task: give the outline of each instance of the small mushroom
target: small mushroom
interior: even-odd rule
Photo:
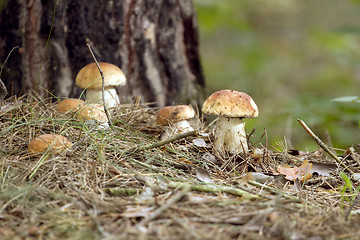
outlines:
[[[108,121],[103,105],[99,104],[86,104],[78,111],[78,115],[76,116],[80,119],[87,120],[95,120],[101,122],[101,123],[106,122]]]
[[[31,141],[28,146],[28,152],[31,153],[41,153],[45,152],[48,148],[52,148],[50,150],[54,153],[60,153],[69,148],[73,145],[72,144],[66,137],[60,135],[54,134],[42,134],[32,140]]]
[[[160,109],[156,117],[156,122],[161,125],[166,125],[165,129],[161,136],[161,140],[172,136],[178,133],[183,133],[195,130],[191,126],[187,120],[194,118],[195,114],[194,110],[191,106],[187,105],[178,105],[176,106],[166,106]]]
[[[56,110],[57,111],[61,113],[76,112],[80,109],[85,105],[85,102],[82,100],[74,98],[68,98],[70,99],[65,99],[61,101],[57,104],[55,108]]]
[[[243,118],[253,118],[258,117],[259,112],[257,106],[251,97],[247,93],[231,90],[220,90],[210,95],[203,104],[202,111],[205,114],[220,116],[216,124],[214,135],[214,147],[221,153],[228,152],[233,154],[240,153],[248,153],[248,147],[245,129],[245,123],[243,122]]]
[[[76,77],[76,85],[83,89],[86,89],[86,101],[102,104],[102,79],[98,68],[95,63],[90,63],[84,67],[80,70]],[[104,76],[104,97],[105,103],[107,108],[111,108],[117,106],[120,102],[119,97],[116,91],[115,86],[124,86],[126,82],[126,78],[124,74],[120,68],[110,63],[100,62],[99,64]]]

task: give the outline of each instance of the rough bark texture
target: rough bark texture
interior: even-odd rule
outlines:
[[[160,106],[178,103],[191,103],[196,104],[201,101],[204,82],[198,51],[197,23],[192,0],[155,0],[79,1],[62,0],[52,1],[30,0],[25,1],[17,0],[10,0],[0,14],[0,60],[3,61],[14,46],[20,46],[19,51],[14,51],[10,57],[4,69],[2,78],[11,94],[19,94],[34,91],[42,97],[48,96],[48,91],[52,92],[59,97],[76,97],[81,94],[81,90],[73,84],[78,71],[93,60],[85,44],[89,41],[98,60],[112,63],[120,67],[124,72],[128,81],[126,86],[117,89],[120,95],[128,101],[133,97],[141,96],[143,102],[155,102]]]

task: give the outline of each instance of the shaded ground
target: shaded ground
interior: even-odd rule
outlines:
[[[162,146],[145,150],[139,148],[158,141],[162,128],[154,123],[157,109],[136,105],[124,105],[115,110],[112,115],[114,126],[106,130],[96,130],[96,123],[76,121],[75,114],[61,115],[54,110],[54,104],[43,101],[23,99],[9,99],[0,110],[0,238],[5,239],[225,239],[355,239],[360,237],[360,221],[357,213],[356,186],[355,175],[349,172],[358,172],[360,160],[359,154],[354,151],[337,151],[343,155],[343,162],[351,169],[345,171],[349,179],[341,175],[342,167],[334,167],[327,177],[314,174],[306,183],[286,181],[282,175],[274,176],[279,165],[300,166],[304,160],[336,163],[321,151],[306,153],[286,150],[285,146],[277,146],[278,151],[255,144],[252,149],[258,148],[257,154],[251,153],[246,156],[221,157],[212,149],[210,137],[195,135],[177,140]],[[63,154],[52,154],[28,155],[27,146],[31,139],[42,133],[56,133],[67,137],[75,144]],[[203,133],[209,131],[200,121],[193,122]],[[243,174],[249,172],[262,172],[265,179],[259,180],[256,175]],[[207,146],[201,146],[192,140],[203,138]],[[255,133],[251,138],[254,143],[260,138],[261,133]]]

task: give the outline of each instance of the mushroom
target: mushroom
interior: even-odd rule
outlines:
[[[168,125],[161,136],[161,140],[172,136],[178,133],[182,133],[191,131],[195,130],[191,126],[187,120],[192,119],[195,115],[195,111],[191,106],[187,105],[179,105],[175,106],[166,106],[160,109],[156,117],[156,122],[161,125]]]
[[[102,104],[102,79],[99,71],[95,63],[90,63],[84,67],[80,70],[76,77],[76,85],[83,89],[86,89],[86,100],[90,102]],[[110,63],[100,62],[99,64],[104,76],[104,97],[105,103],[107,108],[116,107],[120,102],[119,97],[116,91],[115,86],[124,86],[126,82],[126,78],[124,74],[120,68]]]
[[[65,99],[61,101],[57,104],[55,108],[58,112],[63,113],[72,112],[76,112],[85,105],[85,102],[82,100],[74,98],[68,98],[70,99]]]
[[[41,153],[46,152],[49,147],[53,153],[59,153],[72,146],[72,143],[65,137],[60,135],[54,134],[42,134],[32,140],[28,146],[28,152],[31,153]]]
[[[100,123],[100,124],[97,129],[99,130],[101,129],[105,129],[109,128],[107,115],[106,114],[104,110],[104,106],[100,104],[85,104],[77,113],[77,118],[79,119],[88,121],[89,120],[94,120]]]
[[[105,113],[103,105],[99,104],[87,104],[78,111],[78,115],[76,116],[80,119],[87,120],[95,120],[101,122],[101,123],[106,122],[108,121],[107,117]]]
[[[202,111],[204,114],[215,115],[219,116],[214,133],[214,147],[221,153],[228,152],[233,154],[240,153],[248,153],[248,147],[245,129],[245,123],[243,122],[243,118],[253,118],[258,117],[259,112],[257,106],[251,97],[247,93],[231,90],[220,90],[210,95],[203,104]]]

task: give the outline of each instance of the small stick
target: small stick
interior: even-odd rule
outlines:
[[[321,141],[319,137],[315,135],[312,131],[301,119],[297,119],[297,120],[309,134],[322,149],[326,152],[340,164],[345,168],[351,172],[353,173],[353,171],[348,168],[345,164],[345,163],[341,161],[342,160],[338,158],[336,154],[331,151],[329,147],[328,147]]]
[[[114,126],[113,125],[110,119],[110,115],[108,111],[105,103],[104,90],[104,76],[99,64],[93,52],[89,43],[86,43],[87,47],[88,47],[91,54],[99,70],[102,80],[102,99],[105,112],[106,116],[107,116],[108,122],[110,126]]]
[[[266,158],[266,162],[269,163],[269,158],[268,143],[268,137],[266,128],[264,128],[264,132],[263,134],[265,137],[265,147],[263,151],[263,161],[265,161],[265,156]]]
[[[14,46],[7,56],[5,60],[1,66],[0,71],[0,105],[1,103],[4,99],[7,94],[8,94],[5,84],[2,82],[1,77],[4,66],[6,63],[11,54],[15,49],[19,48],[19,46],[16,46],[15,48]]]
[[[4,66],[6,63],[11,54],[15,49],[19,48],[19,46],[15,46],[15,48],[14,46],[8,54],[5,60],[1,66],[0,71],[0,77],[1,77]]]
[[[259,198],[259,196],[246,191],[238,188],[229,187],[225,186],[221,186],[209,184],[205,185],[199,185],[186,183],[170,182],[168,186],[171,188],[176,188],[180,187],[184,188],[187,187],[191,190],[196,191],[213,193],[217,193],[221,192],[243,197],[249,199],[255,199]]]
[[[105,188],[104,191],[109,194],[113,196],[131,196],[137,194],[142,191],[141,189],[133,188],[123,188],[119,187],[121,188]]]
[[[138,151],[142,151],[151,149],[162,146],[168,143],[173,142],[180,139],[187,137],[192,136],[197,134],[197,131],[191,131],[189,132],[188,132],[176,135],[172,137],[159,141],[152,144],[147,145],[139,147],[140,148],[133,147],[135,148],[131,148],[127,151],[135,152]]]

